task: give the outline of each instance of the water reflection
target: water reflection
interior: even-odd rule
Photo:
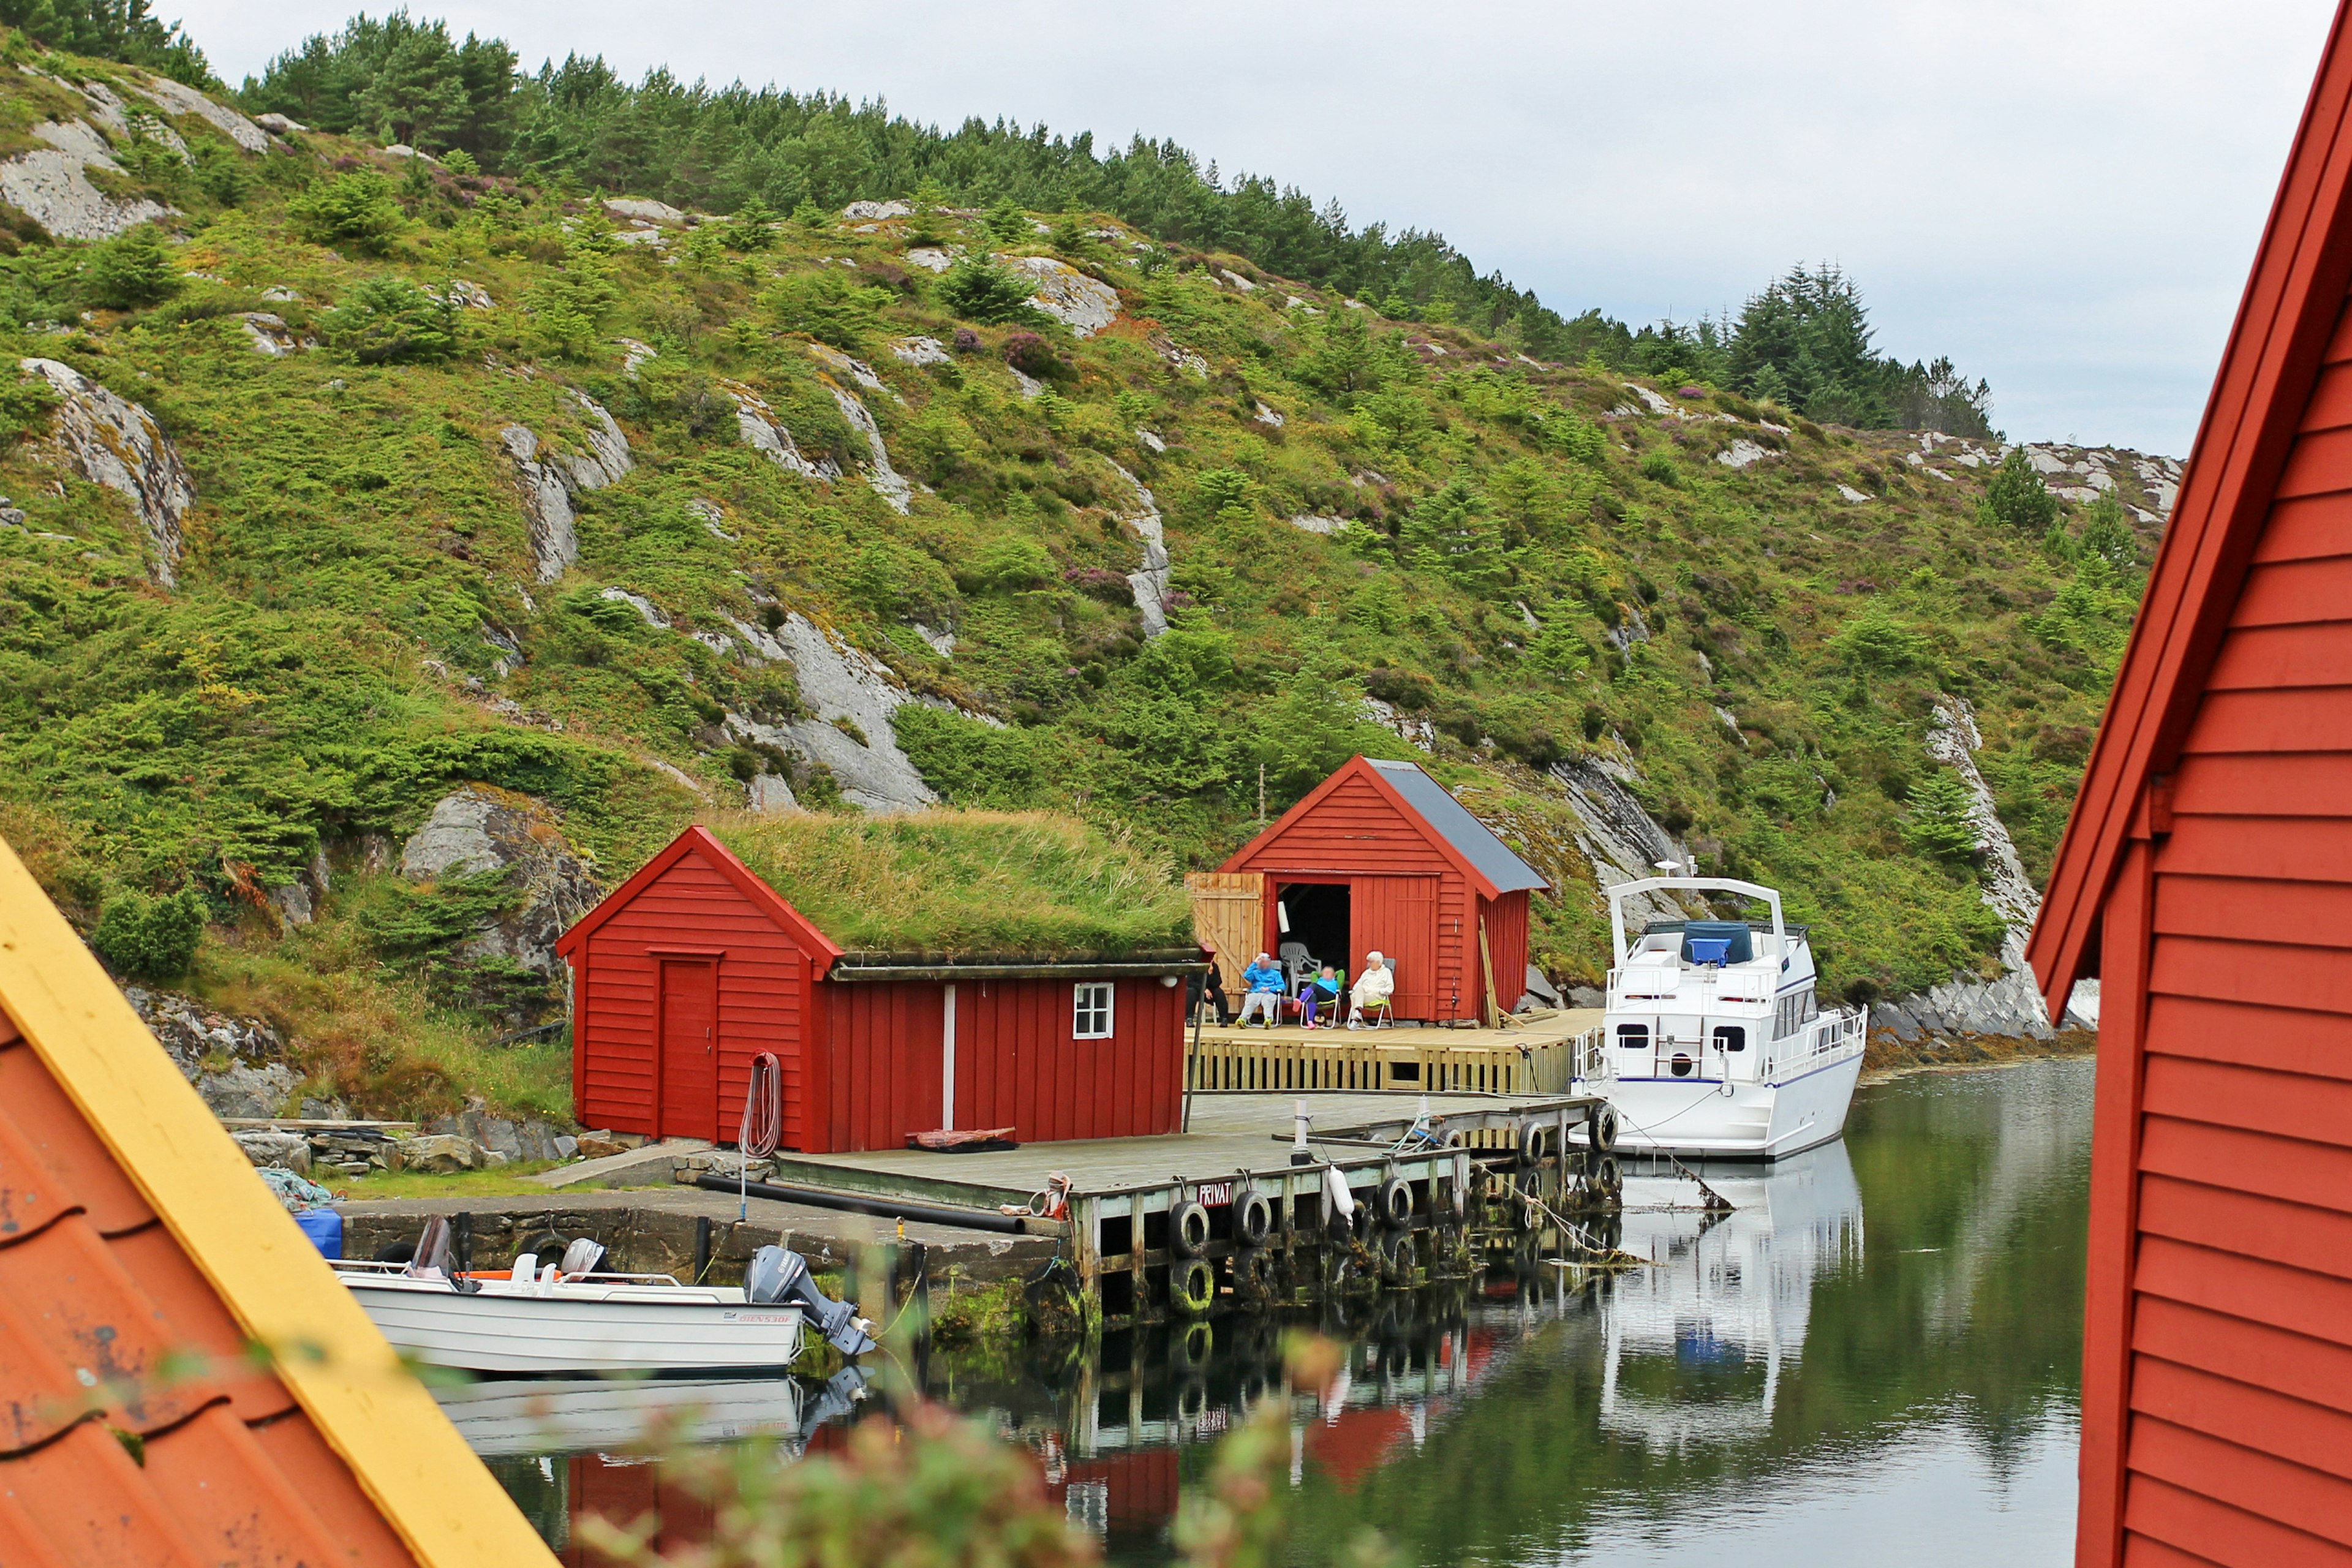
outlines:
[[[932,1396],[984,1415],[1036,1454],[1050,1486],[1115,1563],[1163,1563],[1179,1496],[1205,1471],[1210,1444],[1263,1399],[1287,1404],[1296,1562],[1336,1562],[1362,1524],[1377,1525],[1420,1563],[1808,1563],[1853,1555],[1929,1564],[2063,1559],[2071,1520],[2091,1063],[2063,1061],[1879,1085],[1858,1095],[1847,1140],[1768,1170],[1707,1172],[1734,1210],[1708,1213],[1688,1182],[1644,1173],[1630,1179],[1620,1246],[1651,1266],[1591,1279],[1526,1256],[1499,1258],[1475,1284],[1332,1310],[1312,1321],[1349,1344],[1346,1374],[1322,1399],[1285,1386],[1277,1324],[1229,1319],[1202,1331],[1109,1335],[1093,1358],[1027,1349],[931,1355],[909,1369]],[[544,1439],[561,1452],[492,1461],[554,1542],[591,1507],[624,1521],[657,1505],[670,1543],[692,1540],[699,1517],[608,1436],[607,1414],[576,1409]],[[794,1411],[782,1391],[744,1391],[696,1416],[707,1439],[791,1426],[791,1447],[824,1445],[839,1419],[887,1415],[887,1400],[803,1384]],[[483,1450],[520,1440],[516,1396],[478,1394]]]

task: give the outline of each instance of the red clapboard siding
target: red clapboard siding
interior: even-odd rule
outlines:
[[[2252,557],[2258,563],[2352,554],[2352,497],[2326,496],[2280,500],[2272,508],[2265,531]]]
[[[1445,845],[1413,812],[1401,809],[1360,758],[1347,765],[1220,868],[1228,872],[1258,872],[1267,878],[1264,938],[1270,952],[1279,937],[1274,905],[1285,879],[1346,882],[1350,889],[1351,973],[1360,972],[1366,952],[1376,949],[1397,963],[1397,1014],[1401,1018],[1471,1019],[1484,1012],[1484,978],[1477,950],[1484,882],[1474,883]],[[1499,934],[1508,942],[1517,920],[1516,968],[1496,951],[1498,1002],[1507,1009],[1524,990],[1527,893],[1522,889],[1504,894]],[[1488,909],[1489,942],[1496,940],[1498,917]],[[1423,938],[1424,903],[1429,937]]]
[[[2352,1414],[2352,1349],[2267,1325],[2252,1323],[2151,1295],[2142,1296],[2136,1313],[2132,1343],[2136,1352]]]
[[[2304,1141],[2277,1135],[2277,1130],[2210,1124],[2201,1117],[2232,1121],[2226,1108],[2214,1108],[2182,1092],[2189,1087],[2186,1075],[2169,1074],[2162,1087],[2151,1082],[2146,1106],[2149,1113],[2142,1131],[2142,1169],[2147,1172],[2209,1184],[2221,1183],[2265,1196],[2352,1213],[2352,1150],[2335,1142]]]
[[[2134,1410],[2245,1447],[2316,1469],[2338,1479],[2352,1479],[2352,1415],[2297,1397],[2247,1384],[2161,1358],[2142,1355],[2136,1360],[2133,1395]]]
[[[2250,1322],[2352,1346],[2352,1283],[2277,1263],[2235,1256],[2151,1234],[2140,1237],[2137,1286],[2143,1297],[2155,1296]]]
[[[2207,696],[2183,744],[2186,753],[2352,752],[2352,689],[2321,686],[2310,688],[2216,692]]]
[[[2132,1477],[2126,1502],[2124,1521],[2136,1537],[2227,1568],[2347,1568],[2352,1555],[2332,1543],[2280,1522],[2273,1514],[2242,1510],[2143,1474]]]
[[[699,828],[691,828],[564,937],[565,957],[575,965],[575,1102],[583,1123],[652,1135],[736,1138],[755,1057],[772,1051],[782,1066],[785,1148],[814,1152],[899,1147],[908,1135],[945,1123],[945,984],[843,982],[829,973],[840,952]],[[1181,1120],[1184,988],[1153,980],[1118,980],[1113,1039],[1075,1041],[1070,980],[959,984],[956,1126],[1014,1125],[1025,1141],[1172,1132]],[[702,1036],[709,1011],[700,993],[681,1005],[678,976],[717,977],[716,1065],[662,1062],[665,965],[671,973],[671,1027]]]
[[[2230,690],[2352,686],[2352,652],[2348,652],[2339,620],[2311,623],[2241,626],[2231,632],[2224,641],[2209,683],[2209,690]]]
[[[2352,365],[2338,364],[2326,367],[2321,372],[2299,427],[2306,437],[2318,432],[2352,426]]]
[[[2158,996],[2151,999],[2150,1022],[2144,1049],[2150,1055],[2228,1062],[2333,1081],[2352,1081],[2352,1020],[2338,1016],[2260,1007],[2194,998]]]
[[[2177,814],[2207,816],[2352,817],[2352,767],[2347,767],[2347,753],[2313,752],[2199,755],[2185,758],[2175,778],[2175,808]]]
[[[2352,489],[2352,429],[2313,430],[2298,437],[2273,493],[2280,498],[2315,495]]]
[[[2339,1546],[2352,1546],[2352,1482],[2154,1417],[2144,1415],[2134,1423],[2131,1460],[2134,1470],[2239,1510],[2259,1510],[2277,1522]]]

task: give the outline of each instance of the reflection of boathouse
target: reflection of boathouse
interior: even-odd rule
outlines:
[[[1758,1436],[1769,1427],[1781,1375],[1802,1356],[1818,1277],[1858,1263],[1864,1238],[1861,1197],[1843,1141],[1820,1147],[1752,1175],[1710,1175],[1710,1181],[1735,1207],[1728,1213],[1698,1209],[1687,1181],[1639,1176],[1628,1179],[1621,1247],[1655,1265],[1622,1273],[1611,1284],[1604,1307],[1607,1357],[1600,1416],[1604,1429],[1668,1449]]]

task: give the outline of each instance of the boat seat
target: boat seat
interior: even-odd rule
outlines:
[[[1738,964],[1751,962],[1755,956],[1752,930],[1743,921],[1688,921],[1683,929],[1683,959],[1694,963]]]

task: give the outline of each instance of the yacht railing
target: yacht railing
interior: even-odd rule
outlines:
[[[1860,1009],[1842,1009],[1822,1012],[1801,1035],[1784,1042],[1777,1042],[1765,1058],[1763,1068],[1766,1078],[1792,1075],[1826,1061],[1841,1058],[1862,1049],[1866,1033],[1864,1013]]]

